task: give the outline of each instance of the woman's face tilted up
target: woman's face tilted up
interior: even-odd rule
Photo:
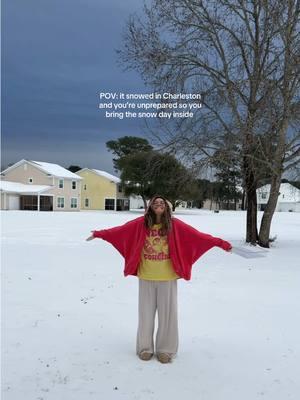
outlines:
[[[153,211],[157,216],[161,216],[165,211],[166,206],[165,203],[164,199],[160,198],[155,198],[151,205],[151,207]]]

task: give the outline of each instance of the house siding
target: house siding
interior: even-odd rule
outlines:
[[[83,171],[78,171],[77,174],[84,179],[81,182],[82,187],[81,198],[81,210],[105,210],[105,198],[111,198],[115,199],[115,207],[116,205],[116,198],[119,198],[123,196],[117,196],[117,184],[108,180],[108,179],[88,170]],[[85,207],[85,200],[87,197],[89,200],[89,207]],[[86,185],[87,189],[84,189],[84,185]]]
[[[39,185],[53,185],[53,178],[46,175],[46,173],[34,167],[28,163],[24,163],[16,167],[5,173],[5,176],[2,177],[3,180],[8,181],[19,182],[25,184],[29,184],[28,178],[33,178],[32,184]]]
[[[28,178],[33,178],[32,184],[37,185],[45,185],[52,186],[52,188],[42,193],[42,195],[53,195],[53,211],[80,211],[81,201],[81,182],[82,181],[70,178],[64,178],[64,188],[58,188],[60,178],[46,175],[48,174],[42,171],[28,163],[25,162],[20,165],[6,172],[4,176],[1,177],[2,180],[7,181],[19,182],[25,184],[29,184]],[[57,197],[64,197],[64,208],[57,208]],[[73,197],[77,198],[77,208],[71,208],[71,198],[75,198]],[[72,180],[76,180],[76,189],[72,189]]]
[[[7,195],[6,193],[2,193],[1,191],[1,200],[0,209],[3,210],[7,210],[8,208],[7,199]]]
[[[54,195],[53,204],[53,211],[80,211],[81,201],[81,182],[77,180],[76,189],[72,189],[72,179],[68,179],[64,178],[64,187],[59,189],[59,182],[60,178],[54,178],[54,184],[53,188],[48,190],[49,191],[42,193],[45,194],[49,193]],[[57,197],[64,197],[64,208],[57,208]],[[71,208],[71,198],[77,197],[77,208]]]

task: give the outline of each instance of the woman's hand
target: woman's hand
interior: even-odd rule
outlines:
[[[218,240],[221,240],[221,244],[220,246],[224,251],[229,252],[231,253],[232,251],[232,246],[230,242],[220,239]]]
[[[94,239],[96,238],[93,236],[93,234],[87,238],[86,241],[90,241]],[[92,231],[90,232],[95,232],[93,231]]]
[[[232,245],[227,251],[226,249],[227,252],[232,253]]]

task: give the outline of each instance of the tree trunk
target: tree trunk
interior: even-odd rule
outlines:
[[[256,194],[257,184],[255,180],[254,174],[246,159],[245,164],[245,185],[247,201],[247,211],[246,234],[246,242],[253,244],[256,244],[258,240],[257,217],[257,198]]]
[[[281,127],[278,132],[278,142],[276,150],[273,158],[274,162],[274,170],[272,176],[270,190],[270,194],[263,216],[260,228],[259,237],[259,244],[263,247],[269,247],[270,239],[270,231],[272,219],[276,208],[280,187],[283,168],[283,164],[285,148],[287,130],[288,126],[288,119],[284,118],[281,124]]]
[[[257,220],[257,207],[256,188],[252,188],[247,191],[248,206],[247,209],[247,216],[246,237],[246,242],[248,242],[252,244],[256,244],[258,239]]]
[[[243,212],[246,208],[246,202],[245,189],[243,188],[242,196],[241,205],[241,210],[243,210]]]
[[[257,187],[257,180],[256,176],[257,170],[257,165],[253,161],[252,156],[255,149],[255,139],[253,135],[253,129],[254,113],[249,112],[247,119],[246,132],[245,130],[243,149],[243,177],[245,185],[245,189],[247,201],[246,231],[246,242],[256,245],[258,240],[257,217],[257,197],[256,193]]]
[[[147,207],[147,201],[145,196],[144,195],[140,196],[142,197],[144,205],[144,208],[146,211]]]
[[[262,220],[259,233],[259,238],[258,242],[260,246],[264,247],[269,248],[270,236],[270,231],[272,219],[274,213],[276,208],[280,187],[281,180],[281,176],[273,176],[270,189],[270,195],[266,207],[264,211]]]

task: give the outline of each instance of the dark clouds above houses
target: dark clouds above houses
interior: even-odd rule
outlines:
[[[79,163],[84,167],[103,169],[113,172],[110,154],[106,152],[105,141],[127,134],[140,135],[142,131],[137,120],[109,120],[104,118],[98,107],[98,91],[109,90],[142,92],[146,90],[139,76],[133,72],[123,72],[116,62],[117,57],[114,51],[122,45],[122,31],[129,14],[140,10],[142,3],[138,0],[123,1],[83,0],[46,0],[42,2],[14,0],[5,0],[2,4],[3,37],[2,48],[3,55],[2,72],[2,166],[26,158],[66,164],[71,163]]]

